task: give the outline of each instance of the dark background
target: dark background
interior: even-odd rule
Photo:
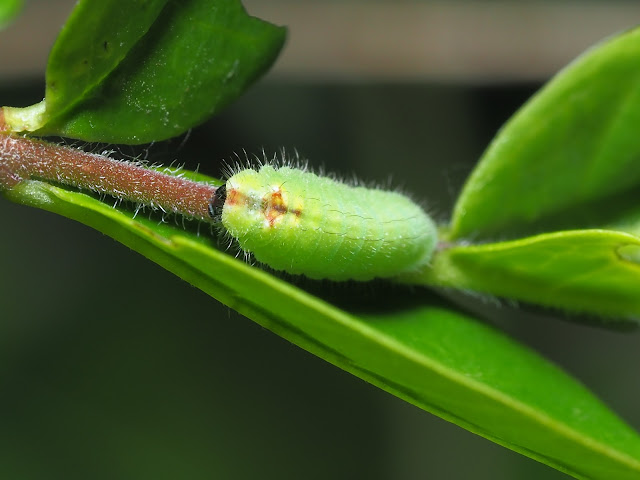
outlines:
[[[111,239],[73,221],[0,199],[0,249],[2,253],[0,293],[0,477],[14,479],[177,479],[415,479],[419,478],[560,479],[566,476],[428,414],[332,366],[272,334]],[[179,162],[218,177],[221,163],[237,153],[296,149],[313,164],[341,174],[399,186],[425,202],[439,220],[446,221],[461,184],[498,128],[538,87],[537,82],[474,85],[433,81],[409,82],[301,82],[278,77],[262,82],[221,115],[193,131],[189,137],[149,147],[150,160]],[[534,314],[507,306],[483,307],[486,317],[575,375],[634,427],[640,428],[638,361],[640,335],[581,326],[543,314]],[[0,104],[25,105],[42,99],[42,79],[2,82]]]

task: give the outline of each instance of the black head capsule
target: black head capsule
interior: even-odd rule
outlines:
[[[220,185],[217,189],[212,197],[209,202],[208,209],[209,216],[216,221],[221,221],[222,210],[226,201],[226,185]]]

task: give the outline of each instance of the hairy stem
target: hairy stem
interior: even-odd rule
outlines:
[[[30,179],[49,181],[111,195],[120,199],[127,200],[200,220],[212,221],[207,208],[218,187],[209,184],[201,183],[151,170],[134,163],[111,159],[105,156],[89,153],[70,147],[58,145],[37,140],[0,133],[0,190],[10,189],[23,180]],[[3,123],[0,118],[0,132]]]

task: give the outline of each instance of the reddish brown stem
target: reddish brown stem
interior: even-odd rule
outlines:
[[[22,137],[0,134],[0,190],[11,188],[27,178],[55,182],[109,195],[200,220],[211,221],[209,214],[209,202],[217,190],[215,186],[169,175],[145,168],[133,163],[115,160],[104,156],[89,153],[73,148]]]

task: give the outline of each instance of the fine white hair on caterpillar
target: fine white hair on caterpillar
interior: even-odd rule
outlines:
[[[287,160],[283,156],[275,161],[260,161],[256,168],[237,166],[228,169],[228,180],[216,192],[209,204],[209,212],[212,219],[219,222],[244,252],[253,254],[256,260],[274,269],[318,279],[367,281],[376,278],[387,278],[418,270],[429,263],[437,242],[437,229],[432,219],[419,205],[401,193],[340,182],[334,177],[316,175],[297,159]]]

